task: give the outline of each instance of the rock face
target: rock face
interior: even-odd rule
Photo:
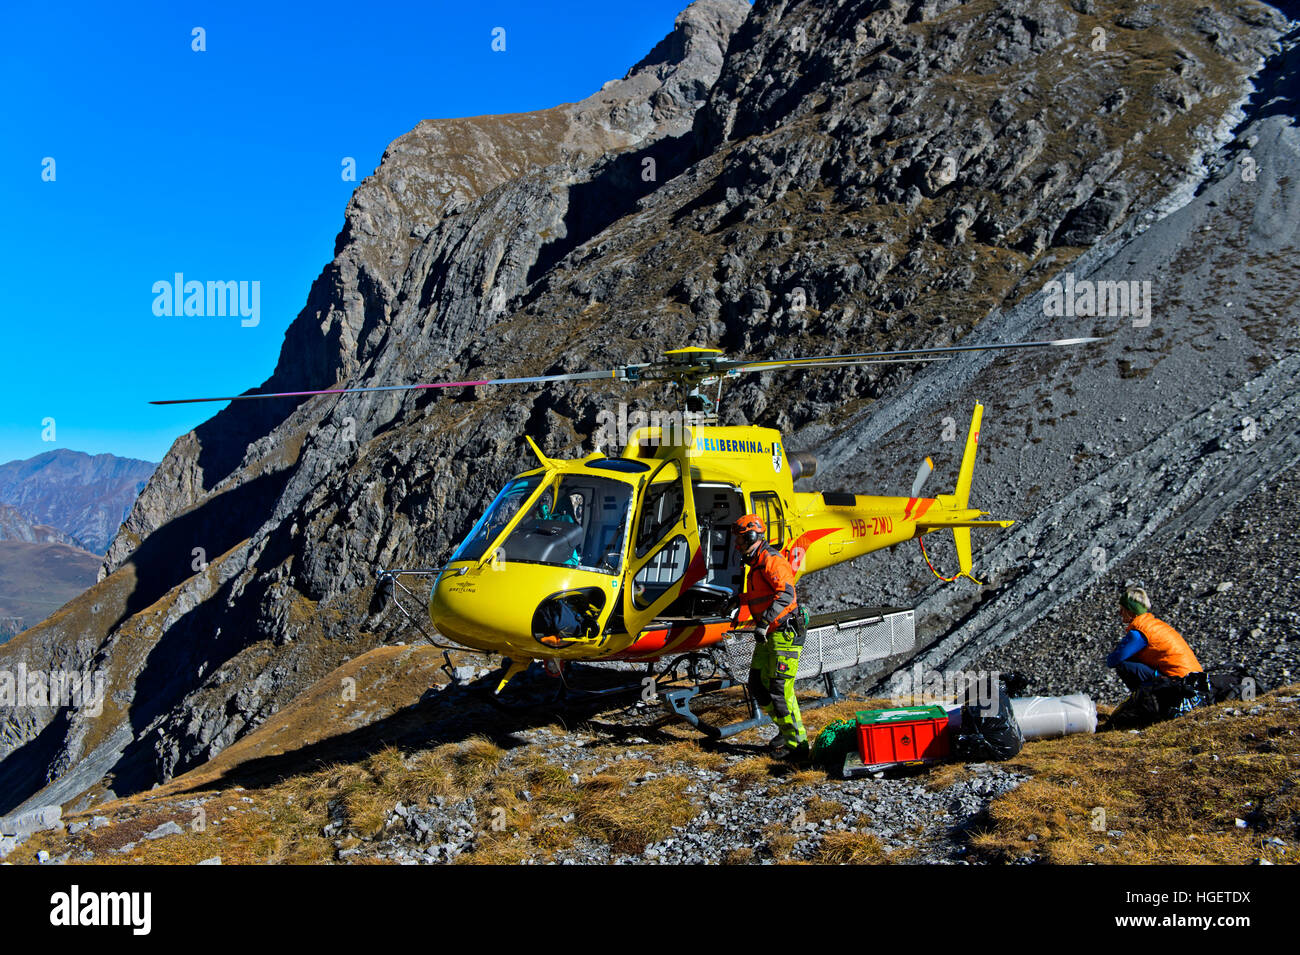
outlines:
[[[44,524],[34,524],[22,513],[6,505],[0,504],[0,540],[17,541],[32,543],[59,543],[71,546],[80,546],[76,539],[52,526]]]
[[[61,449],[23,460],[0,465],[0,503],[16,510],[34,524],[49,525],[63,532],[69,539],[62,541],[103,555],[155,467],[153,463],[106,454],[93,455]]]
[[[391,145],[379,170],[355,191],[332,260],[312,288],[265,390],[550,373],[647,359],[682,343],[712,344],[742,355],[948,344],[1018,303],[1085,250],[1201,174],[1198,157],[1222,140],[1286,22],[1260,3],[1174,3],[1159,19],[1095,0],[791,2],[700,0],[642,63],[585,101],[525,115],[427,121]],[[396,637],[400,622],[371,614],[374,568],[443,560],[499,485],[526,462],[525,432],[550,453],[578,452],[601,411],[619,401],[664,402],[659,392],[604,387],[447,394],[382,393],[236,403],[176,442],[107,552],[103,580],[53,619],[0,650],[4,666],[103,668],[110,690],[102,715],[0,708],[0,811],[31,800],[69,802],[139,790],[212,757],[345,659]],[[914,392],[910,371],[896,367],[738,384],[729,391],[728,418],[776,425],[831,454],[829,480],[887,491],[882,470],[867,465],[860,412]],[[1100,470],[1103,460],[1088,456],[1078,472],[1053,475],[1052,492]],[[888,460],[925,454],[899,430]]]
[[[62,811],[60,806],[52,805],[0,818],[0,859],[4,858],[36,832],[57,828],[61,826]]]

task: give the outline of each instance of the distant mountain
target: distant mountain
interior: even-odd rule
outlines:
[[[73,539],[64,541],[102,555],[156,467],[154,463],[106,454],[92,455],[60,448],[31,458],[0,465],[0,503],[14,509],[33,526],[48,525]],[[21,535],[0,535],[0,539],[29,540]]]
[[[35,523],[22,513],[7,505],[0,504],[0,541],[15,541],[31,543],[59,543],[81,548],[80,542],[57,528],[44,524]]]
[[[50,525],[35,523],[22,512],[0,503],[0,643],[43,620],[68,601],[95,583],[100,558],[83,547],[77,539]]]
[[[83,547],[77,539],[53,526],[33,522],[27,515],[5,504],[0,504],[0,645],[26,628],[41,622],[65,603],[95,583],[100,557]]]

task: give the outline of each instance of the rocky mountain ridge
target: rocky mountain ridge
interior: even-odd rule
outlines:
[[[1114,333],[1117,321],[1045,322],[1038,293],[1052,276],[1114,260],[1101,250],[1172,219],[1170,196],[1207,178],[1200,157],[1226,151],[1268,57],[1280,57],[1286,19],[1263,3],[1139,4],[1089,0],[790,2],[700,2],[688,9],[666,46],[593,99],[533,115],[427,122],[391,146],[379,171],[354,194],[334,255],[289,331],[270,389],[567,371],[647,359],[666,348],[697,342],[752,356],[947,344],[971,334],[1013,335],[1045,326],[1060,334]],[[400,621],[375,613],[369,600],[376,566],[441,560],[504,478],[526,462],[525,432],[550,453],[575,453],[616,401],[662,402],[659,392],[601,387],[432,395],[373,394],[236,404],[176,442],[108,551],[104,577],[92,591],[0,653],[6,665],[101,667],[109,673],[110,699],[97,721],[74,713],[0,712],[0,789],[11,803],[93,800],[143,789],[218,754],[344,660],[400,636]],[[1028,521],[1107,470],[1102,422],[1151,403],[1143,388],[1113,386],[1149,374],[1163,360],[1202,374],[1202,399],[1219,398],[1288,356],[1276,315],[1234,322],[1234,351],[1208,373],[1193,361],[1214,324],[1198,307],[1230,262],[1203,255],[1180,308],[1164,312],[1143,341],[1114,337],[1103,351],[1034,364],[1032,375],[972,358],[923,375],[901,368],[751,381],[729,388],[728,419],[776,425],[825,457],[825,488],[902,490],[948,415],[963,420],[974,383],[985,387],[986,425],[1026,429],[985,443],[975,503]],[[1049,570],[1016,573],[1032,543],[1022,535],[991,557],[1000,574],[987,592],[920,593],[938,640],[960,629],[989,594],[1052,605]],[[914,598],[924,585],[892,556],[808,582],[819,603]],[[1236,207],[1218,210],[1282,256],[1292,236]],[[1143,280],[1190,252],[1185,229],[1133,274]],[[1267,167],[1249,208],[1263,211],[1266,187],[1291,201],[1287,175]],[[1228,260],[1238,237],[1225,220],[1209,236]],[[1264,298],[1275,276],[1266,263],[1244,278]],[[1182,388],[1168,415],[1196,414],[1194,389]]]

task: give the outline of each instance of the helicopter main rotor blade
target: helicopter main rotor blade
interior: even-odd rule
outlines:
[[[953,346],[870,352],[864,353],[734,362],[719,362],[717,367],[730,373],[759,372],[778,369],[882,363],[893,363],[928,360],[963,352],[1049,347],[1063,347],[1100,341],[1097,337],[1054,340]]]
[[[617,379],[627,376],[627,367],[617,369],[552,375],[426,383],[404,384],[384,386],[350,387],[270,393],[253,393],[234,396],[163,400],[153,400],[150,404],[160,405],[273,398],[305,397],[321,395],[437,389],[442,388],[542,383],[588,380]]]
[[[268,393],[252,393],[230,396],[161,400],[148,402],[157,405],[277,398],[299,398],[324,395],[422,390],[493,385],[518,385],[575,381],[616,380],[632,381],[672,380],[681,383],[697,383],[717,376],[785,369],[951,360],[957,353],[1024,348],[1057,347],[1101,341],[1099,337],[1060,340],[953,346],[780,359],[734,361],[711,357],[697,362],[654,362],[625,365],[615,369],[549,375],[359,387],[347,387]]]

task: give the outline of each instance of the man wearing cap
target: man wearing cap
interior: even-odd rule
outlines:
[[[760,517],[750,514],[739,519],[733,527],[734,545],[749,569],[741,603],[748,608],[754,623],[755,644],[748,681],[750,691],[762,709],[778,727],[779,735],[772,745],[774,755],[799,761],[808,759],[809,748],[794,688],[800,654],[806,635],[805,622],[797,601],[793,571],[785,557],[767,542],[765,525]]]
[[[1107,656],[1107,666],[1116,670],[1117,674],[1130,690],[1135,692],[1161,676],[1181,680],[1191,674],[1203,672],[1196,656],[1178,631],[1151,613],[1149,597],[1143,587],[1127,584],[1120,597],[1120,612],[1126,633],[1119,646]]]

